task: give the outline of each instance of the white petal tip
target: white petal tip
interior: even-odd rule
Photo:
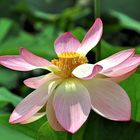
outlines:
[[[72,134],[74,134],[81,128],[71,128],[70,129],[66,129],[64,130]]]
[[[17,122],[21,117],[21,116],[15,112],[13,113],[12,113],[9,119],[9,123],[14,124],[19,122]]]
[[[16,124],[16,121],[17,119],[10,117],[9,122],[11,124]]]
[[[9,123],[11,124],[15,124],[13,120],[9,119]]]
[[[73,134],[77,132],[79,130],[66,130],[70,133]]]

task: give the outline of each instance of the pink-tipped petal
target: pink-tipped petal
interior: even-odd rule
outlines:
[[[132,74],[136,72],[136,69],[133,70],[123,75],[115,77],[109,77],[105,75],[101,74],[97,74],[95,77],[95,78],[108,79],[113,81],[117,83],[119,83],[124,80],[131,76]]]
[[[48,98],[51,94],[56,86],[58,85],[58,81],[52,81],[48,82],[39,87],[38,89],[34,91],[21,101],[17,106],[11,115],[10,118],[9,122],[13,124],[15,123],[19,123],[29,119],[32,116],[38,112],[45,104]]]
[[[122,75],[127,74],[127,73],[132,71],[138,67],[140,63],[140,56],[132,56],[134,57],[129,57],[129,58],[119,65],[116,66],[109,70],[102,72],[103,74],[109,77],[117,77]]]
[[[133,70],[123,75],[117,77],[109,78],[111,80],[117,83],[119,83],[124,80],[131,76],[132,74],[136,72],[136,69]]]
[[[33,115],[33,116],[26,120],[22,122],[19,123],[21,124],[27,124],[35,121],[43,117],[46,113],[44,112],[42,113],[37,113]]]
[[[94,47],[96,46],[100,39],[102,35],[103,31],[103,24],[100,18],[97,18],[96,20],[85,36],[82,42],[81,47],[76,51],[79,53],[85,55]]]
[[[46,82],[47,82],[54,79],[54,80],[60,78],[52,73],[49,73],[49,74],[41,76],[31,78],[24,80],[24,84],[29,87],[35,89],[39,88],[40,86]]]
[[[102,60],[97,63],[98,64],[102,66],[103,66],[103,70],[101,71],[105,71],[111,68],[120,64],[124,61],[130,57],[132,57],[134,55],[135,51],[134,49],[129,49],[127,50],[121,51],[107,58]]]
[[[53,104],[53,100],[54,96],[52,94],[48,100],[46,107],[46,113],[48,121],[50,125],[54,130],[59,131],[64,131],[64,128],[61,126],[57,120],[54,109]]]
[[[71,33],[67,32],[58,37],[55,41],[54,47],[57,54],[60,54],[64,52],[77,52],[75,51],[79,48],[81,44],[80,43]]]
[[[53,64],[51,63],[47,60],[38,56],[37,56],[30,52],[26,49],[25,48],[21,48],[20,50],[20,54],[23,58],[24,60],[28,62],[28,63],[37,67],[45,67],[50,66]]]
[[[0,56],[0,64],[4,66],[13,70],[24,71],[29,71],[37,68],[37,67],[32,65],[28,63],[20,56],[12,56],[8,55],[10,56],[6,55],[8,56]]]
[[[77,67],[73,70],[72,74],[78,78],[85,80],[87,80],[91,79],[102,70],[102,66],[98,65],[88,64],[83,64]]]
[[[89,114],[91,108],[91,104],[89,94],[87,90],[80,82],[75,79],[68,79],[70,80],[66,80],[57,87],[54,97],[54,108],[56,116],[57,119],[64,129],[72,133],[75,133],[82,125],[86,120]]]
[[[126,121],[130,120],[131,112],[131,105],[130,100],[126,92],[116,83],[110,80],[104,79],[93,78],[92,80],[88,81],[83,81],[86,83],[84,83],[89,91],[91,98],[92,109],[99,114],[104,117],[111,120],[122,121]]]

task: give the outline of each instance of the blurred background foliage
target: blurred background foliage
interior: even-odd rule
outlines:
[[[87,31],[94,21],[94,9],[93,0],[45,0],[0,0],[0,55],[18,54],[20,47],[24,47],[36,54],[50,60],[56,57],[53,46],[54,41],[58,35],[66,31],[70,31],[81,41]],[[23,80],[30,77],[40,75],[45,72],[40,70],[35,70],[31,72],[18,72],[7,69],[1,66],[0,69],[0,140],[35,140],[33,139],[41,140],[66,140],[66,132],[56,132],[51,129],[45,117],[33,123],[26,125],[12,125],[8,124],[9,115],[14,108],[20,101],[24,97],[28,95],[32,90],[28,88],[23,84]],[[101,57],[104,58],[118,51],[129,48],[136,48],[136,52],[140,54],[140,19],[139,12],[140,0],[119,0],[115,1],[109,0],[101,0],[101,15],[104,25],[104,32],[101,44]],[[136,74],[135,74],[123,82],[121,84],[128,94],[132,103],[132,121],[128,123],[120,122],[113,122],[105,119],[92,112],[88,120],[82,128],[77,133],[73,135],[73,140],[115,140],[139,140],[140,138],[140,98],[140,70],[138,69]],[[88,55],[89,61],[94,64],[95,61],[95,54],[93,49]]]

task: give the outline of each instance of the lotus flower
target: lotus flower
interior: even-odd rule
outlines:
[[[18,123],[24,124],[27,123],[32,122],[40,118],[46,114],[50,124],[54,129],[58,131],[65,130],[74,134],[83,124],[86,121],[91,109],[102,116],[108,119],[118,121],[126,121],[130,120],[131,106],[129,98],[127,94],[117,83],[125,79],[135,72],[136,69],[140,63],[140,56],[135,55],[135,49],[130,49],[119,52],[109,57],[94,64],[88,64],[88,59],[87,61],[86,55],[92,48],[96,46],[101,37],[103,29],[103,25],[101,19],[97,18],[95,22],[85,36],[81,44],[71,33],[67,32],[58,37],[54,43],[54,47],[58,57],[58,59],[55,59],[50,62],[47,60],[33,54],[24,48],[20,48],[20,55],[12,56],[0,56],[0,64],[6,67],[14,70],[23,71],[28,71],[40,68],[45,69],[50,71],[50,73],[45,75],[28,79],[24,81],[25,85],[34,89],[36,89],[20,102],[17,106],[13,112],[10,117],[9,122],[13,124]],[[40,111],[45,107],[45,113]]]

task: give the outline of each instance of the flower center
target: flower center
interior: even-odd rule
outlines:
[[[76,67],[80,65],[88,62],[87,58],[84,56],[75,52],[65,52],[63,53],[58,55],[58,59],[53,59],[52,62],[53,64],[59,67],[61,71],[60,75],[63,77],[73,77],[72,72]]]

